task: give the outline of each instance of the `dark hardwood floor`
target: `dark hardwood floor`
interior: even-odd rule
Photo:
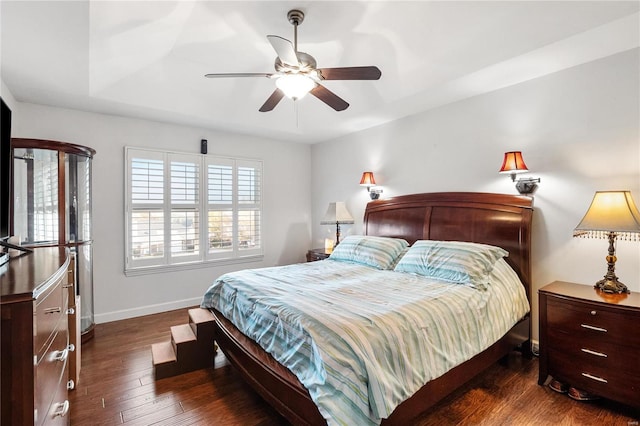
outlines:
[[[78,387],[70,392],[71,425],[231,425],[254,426],[287,425],[284,420],[240,379],[238,375],[219,353],[216,359],[216,368],[198,371],[158,381],[154,380],[150,348],[150,344],[169,339],[169,326],[187,323],[187,311],[185,309],[138,318],[96,325],[94,338],[82,346],[82,365]],[[640,413],[627,407],[603,400],[592,402],[577,402],[548,388],[537,385],[538,359],[527,360],[514,353],[506,363],[495,365],[452,394],[414,424],[422,426],[437,425],[639,425]]]

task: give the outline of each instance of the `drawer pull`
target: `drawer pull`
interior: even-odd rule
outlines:
[[[56,409],[54,413],[53,412],[53,417],[57,417],[58,416],[63,417],[67,415],[69,411],[70,405],[68,400],[66,400],[62,403],[58,403],[56,406]]]
[[[599,352],[584,348],[583,348],[580,350],[586,353],[600,357],[608,358],[607,357],[609,356],[607,354]]]
[[[67,382],[67,388],[68,390],[72,390],[75,389],[75,383],[72,379]]]
[[[73,315],[75,312],[74,308],[69,308],[68,310],[67,308],[66,314],[69,315]]]
[[[50,314],[57,313],[61,312],[61,307],[55,307],[53,308],[48,308],[44,310],[45,315],[46,314]]]
[[[603,383],[608,383],[608,381],[606,379],[586,373],[583,372],[582,375],[583,376],[596,381]]]
[[[66,347],[65,349],[61,351],[57,351],[52,354],[52,360],[55,361],[64,362],[66,361],[68,357],[69,351]]]
[[[581,327],[591,330],[602,332],[607,332],[607,329],[602,328],[585,324],[581,324]]]
[[[589,313],[594,316],[598,313],[594,310],[593,310]]]

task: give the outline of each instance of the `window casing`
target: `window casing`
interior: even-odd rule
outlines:
[[[258,160],[228,158],[127,147],[125,151],[126,163],[126,253],[125,272],[132,274],[205,265],[211,262],[257,261],[263,254],[261,229],[262,213],[262,162]]]

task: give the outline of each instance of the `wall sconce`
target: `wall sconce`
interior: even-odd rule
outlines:
[[[353,218],[347,209],[344,202],[331,202],[321,222],[322,225],[336,225],[336,239],[335,246],[339,245],[340,239],[340,224],[353,224],[354,220]]]
[[[516,174],[528,172],[528,169],[522,157],[522,153],[519,151],[513,151],[504,153],[504,158],[502,166],[499,172],[504,174],[505,173],[510,174],[512,181],[516,183],[516,188],[520,194],[531,194],[538,188],[536,183],[540,183],[540,178],[523,178],[516,180]]]
[[[363,172],[360,183],[361,186],[365,186],[372,200],[375,200],[379,198],[381,193],[383,192],[382,189],[372,189],[376,184],[373,172]]]
[[[615,274],[615,263],[617,259],[615,255],[615,241],[617,237],[636,241],[640,240],[640,214],[629,191],[597,191],[586,214],[574,230],[574,237],[608,239],[609,243],[607,260],[608,268],[604,278],[596,283],[594,287],[606,293],[629,293],[628,287],[620,282]]]

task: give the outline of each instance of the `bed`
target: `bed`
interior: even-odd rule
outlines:
[[[517,277],[527,301],[531,301],[530,242],[532,211],[531,197],[481,193],[430,193],[408,195],[370,202],[366,207],[363,226],[364,234],[371,237],[389,237],[403,239],[412,244],[419,240],[459,241],[483,244],[504,248],[509,254],[504,260]],[[227,316],[241,328],[245,327],[244,320],[226,311],[226,316],[216,309],[212,309],[216,322],[215,339],[228,360],[260,395],[293,424],[326,425],[326,407],[316,404],[309,391],[294,373],[275,359],[257,343],[241,332]],[[525,314],[512,327],[481,351],[418,388],[382,418],[381,424],[407,424],[454,390],[517,347],[530,357],[530,316]],[[309,272],[330,275],[318,265],[305,267]],[[354,274],[364,276],[368,271],[355,270]],[[387,275],[401,273],[385,271]],[[311,388],[318,400],[315,388]]]

